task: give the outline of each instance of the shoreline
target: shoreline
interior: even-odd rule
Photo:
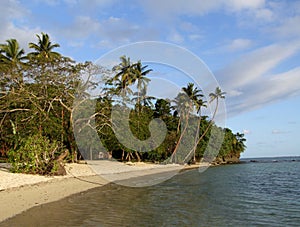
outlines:
[[[119,165],[119,163],[104,161],[99,161],[108,168],[102,173],[96,170],[89,165],[85,164],[66,164],[67,176],[44,176],[13,173],[9,173],[7,169],[0,166],[0,223],[8,219],[33,207],[52,202],[57,201],[72,195],[85,192],[91,189],[104,186],[109,183],[114,183],[128,186],[141,187],[150,183],[155,184],[160,183],[162,178],[164,180],[172,177],[176,174],[183,171],[198,168],[202,164],[188,165],[183,166],[177,165],[163,165],[140,163],[130,163]]]
[[[5,168],[0,168],[0,211],[0,223],[5,220],[36,206],[60,200],[74,194],[80,193],[96,187],[100,187],[107,183],[104,179],[92,172],[90,168],[86,165],[78,164],[70,164],[66,166],[68,174],[64,176],[44,176],[27,174],[11,173]]]

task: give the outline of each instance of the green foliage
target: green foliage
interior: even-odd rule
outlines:
[[[56,156],[58,155],[60,150],[59,143],[56,141],[51,141],[44,136],[39,134],[35,134],[37,135],[30,136],[22,140],[21,141],[17,149],[11,149],[8,154],[9,161],[12,165],[12,172],[22,173],[39,174],[45,175],[46,174],[55,174],[58,169],[58,164],[56,160]]]
[[[201,108],[205,108],[208,101],[204,100],[202,92],[192,83],[187,84],[174,100],[160,99],[147,95],[147,87],[150,80],[147,75],[153,71],[139,61],[134,63],[126,56],[120,57],[120,63],[111,70],[103,69],[89,62],[78,63],[53,51],[60,44],[52,43],[49,36],[43,32],[37,38],[37,43],[29,43],[29,48],[33,51],[26,55],[15,39],[11,39],[0,45],[0,156],[8,157],[13,166],[13,172],[48,174],[56,174],[61,165],[55,160],[63,147],[69,150],[71,155],[68,160],[76,161],[79,156],[89,159],[94,159],[98,157],[99,145],[86,137],[98,136],[108,152],[115,158],[123,161],[128,160],[161,162],[168,159],[177,162],[184,162],[192,157],[194,162],[204,157],[213,157],[218,154],[219,159],[238,155],[245,150],[244,135],[239,133],[233,134],[231,130],[218,128],[214,123],[214,118],[218,108],[218,100],[226,97],[220,88],[216,88],[215,92],[210,94],[211,102],[217,102],[212,119],[201,115]],[[111,118],[112,108],[118,106],[130,109],[129,123],[130,131],[136,139],[143,141],[152,137],[149,128],[150,122],[155,118],[159,118],[166,124],[167,132],[165,139],[156,149],[146,153],[142,152],[142,147],[136,151],[131,150],[119,142],[114,132]],[[84,81],[81,76],[91,78],[95,75],[107,76],[107,74],[115,74],[109,76],[101,86],[92,80]],[[86,91],[96,87],[104,92],[96,99],[90,99]],[[224,134],[224,140],[220,150],[209,140],[222,141]],[[91,105],[95,107],[95,114],[89,111]],[[179,152],[182,148],[187,148],[185,153]],[[212,129],[217,129],[217,133],[211,134]],[[75,142],[80,142],[79,148]],[[77,135],[76,141],[73,134]],[[74,102],[76,96],[78,102]],[[155,143],[153,137],[151,143]]]

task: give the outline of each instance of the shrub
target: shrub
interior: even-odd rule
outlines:
[[[56,157],[60,150],[59,143],[55,141],[50,142],[48,138],[39,134],[35,134],[37,135],[30,136],[20,141],[20,146],[15,150],[11,149],[8,153],[8,159],[12,166],[11,172],[24,173],[38,174],[47,175],[47,174],[56,175],[57,168],[59,164],[57,162]]]

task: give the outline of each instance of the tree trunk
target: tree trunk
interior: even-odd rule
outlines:
[[[141,159],[139,154],[136,150],[135,152],[135,156],[136,155],[138,163],[139,162],[141,162]]]
[[[125,153],[123,149],[122,151],[122,155],[121,160],[124,161],[124,159]]]
[[[181,134],[178,140],[175,148],[171,156],[171,161],[172,163],[174,158],[176,159],[176,154],[180,144],[183,137],[183,135],[184,135],[188,125],[189,115],[189,113],[186,118],[186,123],[184,129]],[[176,162],[176,160],[174,161]]]
[[[199,143],[207,133],[209,129],[212,125],[214,119],[218,108],[218,100],[217,98],[217,102],[215,110],[212,118],[208,126],[204,132],[198,140],[197,143],[198,145]]]

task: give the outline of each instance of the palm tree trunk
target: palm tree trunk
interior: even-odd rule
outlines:
[[[212,118],[208,126],[204,132],[199,139],[198,138],[197,145],[199,144],[199,143],[204,137],[207,133],[210,127],[212,126],[213,122],[214,119],[218,108],[218,99],[217,97],[217,101],[215,110]]]
[[[181,134],[178,140],[175,148],[171,156],[171,162],[173,162],[173,158],[176,163],[176,154],[182,139],[186,131],[188,125],[189,115],[190,114],[187,114],[186,121],[186,123],[184,129]]]
[[[193,154],[193,160],[194,164],[196,162],[196,158],[195,156],[196,150],[198,143],[197,144],[197,139],[199,135],[201,120],[201,113],[199,119],[199,120],[198,122],[196,134],[194,143]]]
[[[200,115],[197,127],[196,135],[195,137],[194,146],[193,148],[184,159],[183,162],[185,162],[188,157],[189,157],[192,152],[193,152],[193,162],[195,163],[196,161],[195,154],[198,143],[197,142],[197,138],[199,135],[200,127],[201,119],[201,115]]]
[[[135,155],[136,155],[138,163],[139,162],[141,162],[141,159],[139,154],[138,151],[135,151]]]
[[[122,155],[121,160],[124,161],[124,159],[125,153],[123,149],[122,151]]]

